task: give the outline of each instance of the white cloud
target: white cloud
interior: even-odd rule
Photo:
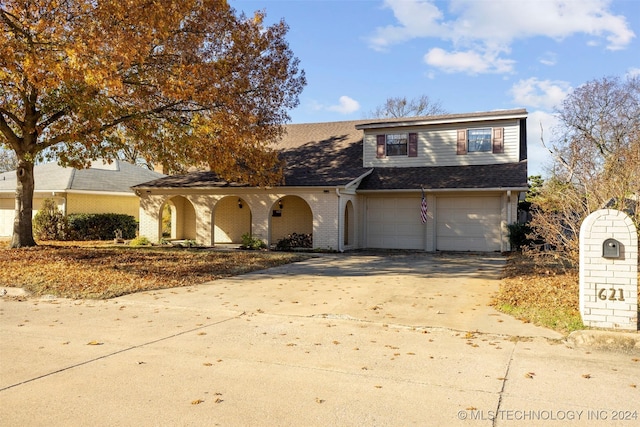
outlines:
[[[393,45],[417,38],[434,38],[450,42],[456,56],[449,55],[448,61],[444,59],[443,50],[432,49],[427,55],[438,56],[446,68],[462,71],[483,72],[512,71],[510,66],[501,66],[476,69],[457,66],[451,68],[451,64],[465,59],[456,53],[463,52],[469,55],[472,51],[479,57],[485,57],[493,52],[508,52],[514,40],[536,37],[546,37],[559,41],[570,36],[581,34],[592,37],[587,43],[605,42],[608,50],[624,49],[635,36],[624,16],[615,15],[609,10],[610,0],[583,0],[579,1],[551,0],[520,1],[506,0],[481,1],[475,0],[449,0],[447,15],[437,6],[443,4],[434,0],[385,0],[385,6],[393,11],[397,24],[377,28],[369,41],[372,48],[382,51]],[[546,57],[546,64],[552,60]],[[437,57],[432,62],[437,63]]]
[[[539,62],[544,65],[551,66],[552,66],[556,65],[557,61],[557,54],[553,52],[546,52],[539,58]]]
[[[341,96],[339,99],[339,104],[326,107],[327,110],[337,112],[341,114],[350,114],[355,112],[360,109],[360,104],[355,100],[347,96]]]
[[[548,111],[559,105],[564,100],[571,88],[569,82],[554,80],[540,80],[536,78],[531,78],[519,81],[512,86],[510,92],[513,97],[513,102],[518,105],[544,109]]]
[[[434,67],[450,73],[459,72],[466,72],[470,74],[493,73],[507,73],[512,71],[515,61],[506,59],[499,58],[497,52],[486,52],[482,53],[471,50],[465,51],[448,52],[440,48],[432,48],[424,57],[425,63]]]
[[[385,7],[392,10],[396,19],[402,25],[391,25],[377,28],[374,36],[370,38],[370,43],[371,47],[377,50],[384,50],[391,45],[403,42],[418,37],[437,37],[440,32],[440,24],[437,22],[442,19],[443,15],[436,5],[429,2],[410,0],[385,0]]]

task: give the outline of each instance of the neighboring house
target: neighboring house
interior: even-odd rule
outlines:
[[[131,189],[134,185],[163,177],[165,175],[121,161],[115,160],[110,164],[100,160],[93,163],[90,168],[78,170],[71,168],[64,168],[54,163],[39,164],[34,167],[35,188],[34,193],[33,214],[35,215],[45,199],[53,199],[64,214],[85,213],[112,213],[127,214],[138,218],[140,207],[139,199]],[[15,192],[17,184],[16,171],[0,173],[0,236],[11,236],[13,232],[13,225],[15,214]]]
[[[517,203],[520,193],[527,191],[526,109],[511,110],[410,118],[348,121],[343,122],[287,125],[287,133],[279,145],[286,164],[283,185],[264,188],[245,186],[220,180],[211,172],[198,172],[180,176],[171,176],[134,186],[141,199],[140,233],[153,241],[160,240],[162,229],[162,213],[167,203],[172,211],[172,239],[192,239],[203,245],[240,242],[242,234],[249,233],[273,245],[290,233],[311,233],[314,247],[341,251],[362,248],[407,249],[430,251],[504,251],[510,249],[507,234],[507,224],[517,221]],[[421,204],[423,189],[428,208],[426,223],[421,219]]]

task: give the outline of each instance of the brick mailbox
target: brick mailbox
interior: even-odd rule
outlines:
[[[611,209],[605,209],[594,212],[585,219],[581,226],[580,233],[580,311],[584,325],[592,327],[638,331],[638,233],[632,221],[624,212]]]

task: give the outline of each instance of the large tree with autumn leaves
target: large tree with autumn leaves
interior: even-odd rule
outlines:
[[[32,205],[34,186],[33,164],[44,159],[54,159],[64,165],[83,167],[93,158],[113,158],[123,151],[134,152],[148,161],[174,171],[190,166],[206,166],[225,179],[255,185],[272,184],[280,179],[281,169],[276,153],[270,146],[283,132],[282,125],[289,120],[288,111],[298,104],[298,97],[305,83],[305,76],[285,39],[288,28],[283,21],[270,26],[263,24],[264,12],[258,12],[249,17],[237,12],[223,0],[0,0],[0,145],[15,152],[18,161],[15,222],[11,248],[35,245],[32,232]]]

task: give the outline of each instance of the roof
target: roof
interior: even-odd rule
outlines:
[[[363,132],[356,129],[357,125],[371,120],[359,120],[323,123],[295,124],[286,125],[286,133],[275,147],[280,150],[280,156],[285,161],[284,180],[286,186],[344,186],[363,175],[368,170],[362,167],[362,148]],[[170,176],[136,186],[139,188],[218,188],[243,185],[231,183],[221,179],[214,172],[193,172],[185,175]]]
[[[369,119],[321,123],[293,124],[286,126],[286,133],[276,146],[285,162],[284,186],[319,187],[342,187],[364,176],[372,169],[363,167],[363,129],[396,126],[409,126],[483,120],[500,120],[512,118],[526,118],[527,112],[523,109],[476,113],[454,114],[408,118],[373,120]],[[388,168],[374,168],[373,172],[363,180],[358,189],[369,190],[385,190],[418,188],[433,189],[466,188],[470,189],[491,188],[527,188],[527,161],[517,163],[492,165],[467,166]],[[196,172],[185,175],[168,177],[138,185],[137,188],[218,188],[242,185],[223,181],[212,172]]]
[[[60,166],[56,163],[37,164],[34,168],[35,192],[47,191],[76,191],[118,193],[133,193],[132,186],[166,176],[157,172],[119,160],[115,160],[110,164],[100,160],[92,163],[92,167],[79,170]],[[0,173],[0,192],[15,191],[17,184],[16,171]]]
[[[359,177],[368,170],[363,168],[362,153],[363,132],[355,127],[368,121],[353,121],[288,125],[286,134],[279,145],[282,149],[281,157],[285,160],[286,164],[284,175],[285,185],[290,186],[344,186]]]
[[[518,188],[527,188],[527,160],[516,163],[481,165],[425,167],[391,168],[375,168],[371,174],[364,179],[358,189],[363,190],[384,190],[417,189],[424,188],[425,190],[460,189]]]
[[[389,127],[418,126],[427,125],[459,123],[480,121],[484,121],[526,118],[528,114],[526,109],[511,109],[509,110],[496,110],[485,112],[463,113],[413,117],[391,118],[365,121],[357,126],[358,129],[373,129]]]

